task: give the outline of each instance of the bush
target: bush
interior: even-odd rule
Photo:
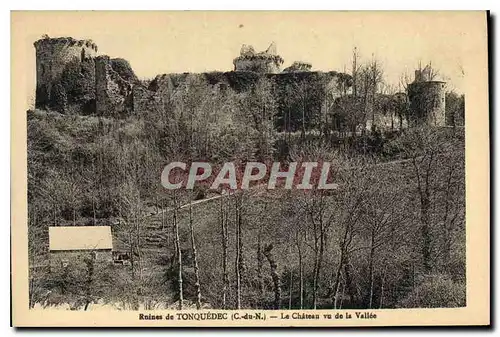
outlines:
[[[118,73],[121,77],[127,81],[131,82],[135,82],[139,81],[128,61],[124,59],[120,58],[114,58],[116,59],[111,59],[111,63],[112,69]]]
[[[398,307],[405,308],[433,308],[456,307],[464,307],[466,304],[466,286],[465,282],[453,282],[449,276],[443,275],[433,275],[428,277],[428,279],[411,291],[410,294],[403,299],[398,303]]]

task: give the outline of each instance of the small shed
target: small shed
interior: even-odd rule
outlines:
[[[112,262],[112,257],[113,241],[110,226],[59,226],[57,227],[49,227],[49,242],[50,262],[51,270],[62,267],[64,268],[70,265],[79,265],[84,266],[85,258],[91,256],[95,259],[96,263],[103,263]]]

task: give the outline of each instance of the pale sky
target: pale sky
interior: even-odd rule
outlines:
[[[413,71],[421,61],[423,66],[430,61],[448,83],[449,88],[464,93],[464,80],[467,68],[463,61],[466,56],[470,57],[475,51],[469,35],[471,25],[477,25],[485,15],[480,12],[152,12],[20,12],[12,14],[13,28],[22,27],[25,39],[23,43],[29,64],[26,65],[27,84],[35,88],[35,50],[32,43],[46,33],[51,37],[70,36],[79,39],[93,39],[99,47],[99,53],[128,60],[139,78],[151,78],[158,74],[183,72],[228,71],[233,70],[232,60],[238,55],[242,44],[252,44],[257,51],[265,50],[272,41],[276,41],[278,54],[285,60],[283,68],[297,60],[310,62],[315,70],[333,70],[350,72],[353,46],[358,48],[362,62],[370,60],[373,54],[383,65],[386,83],[397,86],[401,74],[406,71],[413,77]]]

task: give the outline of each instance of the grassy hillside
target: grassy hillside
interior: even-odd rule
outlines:
[[[190,227],[191,218],[197,251],[202,304],[209,307],[222,308],[236,308],[239,301],[242,308],[321,308],[379,308],[441,306],[463,306],[465,302],[465,195],[463,130],[416,129],[379,141],[377,153],[368,155],[350,155],[321,141],[293,145],[288,158],[321,158],[334,163],[333,178],[340,186],[336,191],[297,191],[257,189],[229,194],[193,205],[190,218],[189,201],[214,197],[216,193],[178,191],[175,195],[160,187],[160,174],[163,166],[185,150],[173,150],[169,132],[162,133],[163,127],[170,125],[146,116],[119,120],[73,116],[36,111],[28,113],[28,185],[32,303],[67,303],[80,309],[88,299],[87,270],[68,270],[65,274],[49,273],[43,266],[47,258],[47,227],[54,225],[111,225],[115,239],[125,251],[132,247],[135,266],[97,266],[90,287],[92,300],[112,303],[115,307],[126,308],[172,306],[179,300],[179,265],[175,246],[174,213],[177,220],[182,261],[183,295],[187,305],[196,301],[196,282]],[[241,156],[253,157],[262,143],[238,144],[238,138],[227,137],[218,147],[224,151],[205,153],[205,159],[219,162],[232,159],[223,155],[236,145]],[[223,224],[227,228],[226,281],[223,266],[224,256]],[[232,118],[230,123],[237,133],[242,122]],[[434,302],[434,291],[443,294],[441,303]],[[422,296],[421,287],[431,290]],[[174,212],[174,201],[180,207]]]

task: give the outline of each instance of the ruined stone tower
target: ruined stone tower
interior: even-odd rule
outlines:
[[[134,79],[130,81],[125,80],[122,75],[113,69],[113,60],[108,56],[102,55],[95,58],[95,74],[96,114],[102,116],[114,116],[132,111],[132,90],[135,79],[135,74],[132,73]]]
[[[446,126],[445,97],[445,82],[443,81],[436,80],[430,65],[428,65],[423,69],[417,69],[415,72],[415,79],[408,87],[408,96],[410,103],[410,114],[409,123],[414,126],[420,125],[439,126]]]
[[[38,108],[47,108],[62,112],[66,112],[69,105],[77,105],[84,110],[93,109],[90,105],[95,104],[95,92],[94,88],[95,74],[93,60],[97,53],[98,47],[90,40],[79,40],[69,37],[54,38],[44,37],[34,43],[36,51],[36,99],[35,106]]]
[[[273,42],[266,50],[258,53],[256,53],[253,47],[249,45],[243,45],[240,51],[240,55],[233,60],[234,67],[234,71],[241,72],[270,73],[280,73],[280,67],[283,63],[283,59],[277,54],[277,48],[275,43]]]

